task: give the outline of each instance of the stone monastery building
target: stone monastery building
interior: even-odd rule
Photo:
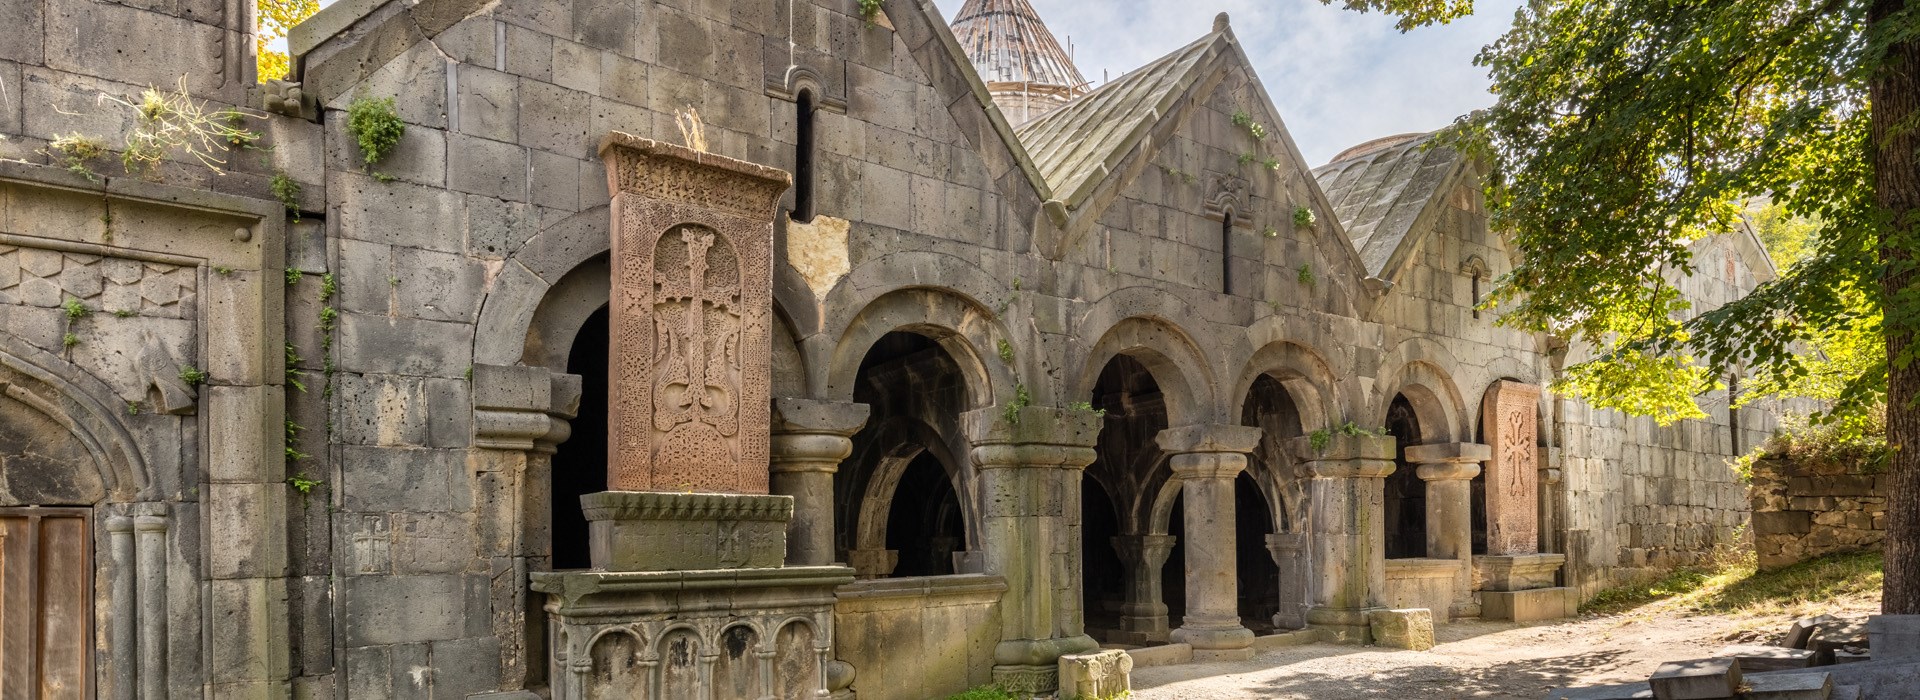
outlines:
[[[1056,688],[1056,658],[1106,645],[1185,644],[1195,658],[1245,658],[1258,637],[1306,627],[1330,641],[1366,643],[1371,610],[1426,607],[1436,618],[1556,618],[1618,579],[1697,561],[1747,522],[1745,493],[1725,462],[1769,434],[1774,416],[1709,400],[1711,419],[1658,427],[1545,391],[1585,349],[1495,325],[1498,310],[1475,310],[1514,255],[1487,222],[1477,164],[1416,134],[1378,139],[1320,165],[1305,163],[1223,14],[1176,52],[1103,84],[1088,84],[1024,0],[968,0],[950,26],[929,0],[766,0],[339,0],[293,30],[291,82],[255,83],[254,3],[241,0],[0,0],[0,482],[0,696],[36,698],[939,698],[988,681],[1031,693]],[[121,167],[146,88],[183,89],[208,110],[239,106],[260,140],[208,166],[177,147],[143,177]],[[1677,281],[1700,309],[1728,302],[1775,273],[1751,231],[1701,241],[1698,276]],[[369,167],[349,125],[350,103],[390,96],[406,128],[394,152]],[[615,241],[665,213],[685,217],[636,265]],[[697,109],[709,153],[691,152],[675,115]],[[692,461],[631,461],[633,445],[654,445]],[[706,344],[724,326],[738,344]]]

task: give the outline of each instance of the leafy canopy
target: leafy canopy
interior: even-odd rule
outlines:
[[[1510,31],[1476,59],[1491,72],[1497,103],[1456,123],[1442,140],[1490,163],[1489,200],[1496,227],[1509,232],[1522,259],[1488,299],[1508,325],[1588,342],[1598,355],[1569,369],[1561,386],[1597,405],[1670,420],[1701,415],[1694,396],[1719,386],[1713,378],[1742,367],[1754,378],[1743,396],[1781,392],[1833,399],[1830,417],[1871,413],[1885,398],[1887,369],[1882,322],[1910,333],[1920,309],[1920,290],[1908,289],[1886,305],[1901,312],[1887,317],[1878,289],[1884,266],[1875,244],[1912,249],[1911,227],[1896,231],[1873,200],[1867,84],[1889,41],[1916,34],[1915,10],[1905,10],[1867,31],[1868,0],[1535,0],[1520,10]],[[1708,236],[1740,230],[1748,201],[1770,196],[1771,215],[1803,229],[1775,234],[1799,241],[1790,264],[1747,296],[1709,311],[1692,309],[1675,284],[1696,271],[1693,244]],[[1472,7],[1457,0],[1349,0],[1346,5],[1400,13],[1403,28],[1447,21]]]
[[[320,6],[318,0],[257,0],[257,12],[259,27],[256,37],[257,79],[261,82],[286,79],[290,71],[290,58],[286,53],[272,50],[268,47],[272,42],[285,37],[293,26],[316,13]]]

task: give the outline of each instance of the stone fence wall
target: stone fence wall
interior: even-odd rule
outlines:
[[[1760,459],[1755,462],[1749,496],[1752,509],[1753,534],[1760,569],[1775,569],[1824,554],[1878,547],[1886,527],[1886,498],[1890,478],[1864,465],[1827,462],[1810,463],[1784,459]]]

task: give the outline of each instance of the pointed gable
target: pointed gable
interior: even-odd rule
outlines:
[[[1342,153],[1334,162],[1313,170],[1313,175],[1335,208],[1335,213],[1371,276],[1385,277],[1396,254],[1446,195],[1464,169],[1467,160],[1451,148],[1432,145],[1432,134],[1418,134],[1380,139]]]

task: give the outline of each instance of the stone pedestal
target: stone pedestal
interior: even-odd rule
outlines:
[[[865,425],[870,408],[863,404],[780,398],[774,400],[770,450],[771,492],[791,497],[794,502],[794,518],[788,522],[788,564],[798,566],[834,564],[833,532],[834,528],[833,477],[840,464],[852,451],[851,435]]]
[[[1059,697],[1068,700],[1096,700],[1127,697],[1131,693],[1130,674],[1134,661],[1127,652],[1120,650],[1103,650],[1082,654],[1063,655],[1058,661],[1060,681]]]
[[[1170,632],[1167,607],[1164,602],[1162,570],[1177,538],[1169,535],[1127,535],[1112,537],[1111,542],[1117,555],[1126,567],[1127,597],[1121,611],[1119,639],[1113,641],[1135,644],[1167,641]]]
[[[1081,591],[1080,472],[1097,457],[1093,448],[1100,424],[1093,412],[1026,406],[1009,413],[1003,408],[979,409],[962,416],[973,449],[969,455],[978,472],[982,516],[981,531],[985,553],[985,573],[1003,576],[1008,587],[1001,606],[1002,640],[994,649],[993,681],[1012,693],[1050,693],[1058,688],[1057,661],[1061,655],[1094,650],[1099,644],[1085,633]]]
[[[1562,554],[1532,554],[1528,555],[1490,556],[1475,557],[1473,561],[1479,583],[1482,618],[1492,620],[1534,621],[1571,617],[1577,613],[1577,597],[1571,588],[1556,586],[1557,574],[1567,558]]]
[[[1247,465],[1247,454],[1259,445],[1260,430],[1252,427],[1215,425],[1172,428],[1160,432],[1156,439],[1162,450],[1170,454],[1169,464],[1182,489],[1186,546],[1186,610],[1181,627],[1171,632],[1170,641],[1191,645],[1197,661],[1251,659],[1253,633],[1242,625],[1238,611],[1236,525],[1234,479]]]
[[[1296,438],[1288,442],[1289,452],[1312,474],[1309,489],[1309,519],[1315,575],[1311,582],[1307,620],[1311,627],[1323,630],[1326,640],[1337,643],[1364,644],[1371,640],[1369,611],[1384,607],[1381,598],[1385,591],[1384,528],[1384,479],[1395,469],[1396,442],[1390,437],[1334,435]]]
[[[1491,447],[1470,443],[1445,443],[1409,447],[1406,451],[1407,460],[1418,465],[1416,473],[1426,484],[1426,516],[1427,558],[1456,560],[1459,564],[1455,578],[1454,596],[1447,610],[1435,612],[1438,619],[1478,616],[1479,610],[1472,596],[1471,563],[1472,551],[1471,480],[1481,473],[1481,463],[1491,457]]]

